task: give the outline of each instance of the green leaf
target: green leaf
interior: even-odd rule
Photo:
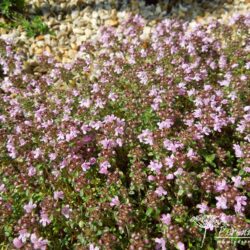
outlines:
[[[82,222],[81,220],[78,224],[80,228],[83,228],[84,224],[83,220]]]
[[[149,216],[147,217],[151,216],[154,211],[153,208],[148,208],[146,212],[146,216]]]
[[[208,154],[210,155],[206,155],[204,156],[207,163],[214,167],[216,167],[216,164],[214,162],[216,155],[214,154]]]
[[[177,194],[178,196],[182,196],[183,195],[185,191],[183,189],[179,189]]]

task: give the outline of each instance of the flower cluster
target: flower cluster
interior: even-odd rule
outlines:
[[[70,64],[57,63],[50,55],[44,54],[35,65],[26,65],[24,55],[15,52],[15,45],[8,41],[1,41],[0,60],[0,219],[0,241],[19,249],[170,249],[193,249],[201,245],[203,229],[192,223],[191,218],[199,214],[210,214],[218,217],[230,227],[242,230],[249,228],[250,154],[250,104],[249,99],[250,65],[249,16],[237,16],[227,25],[214,22],[189,30],[187,23],[166,19],[152,28],[149,38],[142,37],[144,21],[140,16],[132,16],[117,28],[105,27],[100,30],[99,39],[83,44],[77,60]],[[208,249],[214,246],[214,227],[211,223],[206,226],[209,235],[204,242]]]

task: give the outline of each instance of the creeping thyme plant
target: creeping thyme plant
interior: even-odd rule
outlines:
[[[144,20],[138,16],[132,16],[117,28],[102,27],[98,40],[84,43],[77,60],[69,64],[58,63],[46,53],[38,59],[38,71],[27,70],[25,57],[21,52],[15,53],[15,45],[8,41],[1,41],[0,76],[0,242],[12,249],[126,249],[130,250],[149,249],[201,249],[219,249],[248,248],[246,241],[234,245],[229,241],[219,241],[215,240],[218,229],[212,222],[200,227],[192,218],[199,215],[215,215],[223,226],[239,230],[249,229],[250,153],[250,44],[249,36],[250,16],[235,16],[227,26],[214,21],[204,26],[198,25],[189,31],[187,23],[167,19],[154,26],[147,38],[143,32]]]

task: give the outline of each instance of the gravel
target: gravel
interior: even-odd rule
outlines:
[[[49,27],[51,34],[41,35],[34,38],[28,38],[25,32],[21,26],[11,30],[0,28],[0,33],[2,38],[10,38],[19,44],[21,48],[26,50],[28,60],[31,60],[40,55],[45,51],[54,55],[57,60],[66,63],[74,60],[81,45],[84,41],[91,39],[95,39],[98,29],[102,26],[112,26],[116,27],[131,14],[141,14],[147,21],[145,28],[144,36],[146,36],[151,27],[164,18],[174,17],[183,19],[189,22],[191,28],[197,23],[206,23],[213,19],[220,20],[225,23],[233,14],[250,13],[250,0],[235,0],[221,1],[219,0],[209,1],[199,4],[195,1],[191,0],[184,0],[182,5],[178,4],[169,11],[168,0],[163,1],[156,5],[146,5],[144,1],[139,1],[133,0],[127,1],[107,0],[103,1],[99,0],[46,0],[30,0],[28,9],[30,15],[40,14],[43,20]]]

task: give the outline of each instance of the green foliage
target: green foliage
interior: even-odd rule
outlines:
[[[48,27],[42,20],[40,16],[36,16],[30,19],[25,17],[24,16],[25,4],[25,0],[2,0],[0,3],[0,12],[3,16],[9,20],[9,22],[0,23],[0,28],[8,29],[12,29],[17,27],[17,26],[21,25],[26,32],[28,37],[32,37],[50,32]]]
[[[0,4],[0,13],[4,16],[8,18],[11,18],[12,14],[16,11],[18,12],[22,12],[24,9],[25,1],[23,0],[2,0]]]
[[[31,21],[29,21],[25,19],[22,20],[22,26],[26,32],[28,37],[32,37],[49,32],[49,28],[48,27],[42,20],[39,16],[35,16]]]

